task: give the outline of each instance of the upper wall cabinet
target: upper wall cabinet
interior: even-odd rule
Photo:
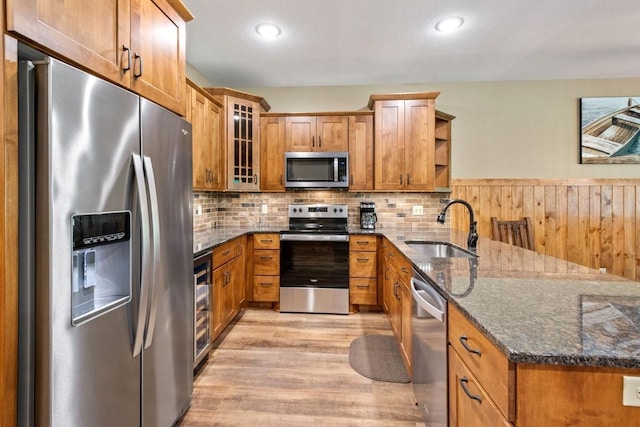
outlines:
[[[375,136],[375,182],[374,186],[376,190],[406,191],[434,191],[436,187],[435,178],[435,99],[440,93],[417,93],[409,94],[371,95],[369,106],[374,108]]]
[[[260,141],[261,157],[261,174],[262,176],[260,186],[262,191],[285,191],[284,182],[284,163],[285,141],[285,125],[286,119],[284,116],[272,115],[261,117]]]
[[[448,191],[450,186],[450,180],[451,144],[451,122],[456,117],[436,109],[435,114],[435,184],[436,190],[444,190]]]
[[[38,0],[6,0],[7,20],[7,30],[18,36],[32,41],[48,52],[64,57],[80,66],[109,80],[131,89],[143,96],[181,115],[185,115],[185,69],[186,65],[185,36],[185,23],[194,18],[180,0],[68,0],[64,1]]]
[[[190,80],[187,81],[186,104],[186,119],[192,123],[193,165],[193,188],[199,190],[225,190],[224,174],[225,146],[222,139],[223,108],[216,100]]]
[[[349,132],[348,136],[349,144],[349,191],[356,191],[373,190],[374,182],[374,158],[373,115],[369,112],[368,114],[349,115]]]
[[[322,115],[320,116],[288,116],[286,120],[286,142],[285,147],[286,151],[298,152],[319,151],[329,152],[334,151],[348,151],[348,117],[344,115]]]
[[[223,133],[223,139],[226,143],[227,163],[227,190],[260,191],[260,111],[268,111],[270,107],[263,98],[226,88],[208,88],[205,90],[219,100],[225,109],[226,120],[224,120]]]

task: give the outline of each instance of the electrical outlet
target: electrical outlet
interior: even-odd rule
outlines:
[[[413,208],[413,215],[416,216],[420,216],[424,215],[423,206],[421,205],[414,205]]]
[[[202,211],[201,209],[201,205],[196,205],[194,209],[194,215],[201,215]]]
[[[600,273],[607,273],[607,269],[604,267],[600,267],[599,270]]]
[[[268,212],[268,205],[265,203],[263,203],[261,208],[261,212],[264,214],[267,214]]]
[[[623,376],[623,406],[631,406],[640,407],[640,377]]]

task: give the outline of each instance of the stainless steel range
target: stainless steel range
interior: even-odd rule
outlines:
[[[348,210],[346,205],[336,204],[291,204],[289,208],[289,230],[281,232],[281,255],[280,312],[326,313],[349,314],[349,235],[347,229]]]

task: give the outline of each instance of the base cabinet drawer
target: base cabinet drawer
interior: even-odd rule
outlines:
[[[495,404],[505,416],[510,418],[515,412],[515,403],[508,390],[513,386],[513,378],[515,374],[515,365],[509,362],[505,355],[497,348],[459,311],[453,306],[449,311],[448,322],[448,340],[451,345],[467,368],[480,382]]]
[[[351,304],[358,304],[373,305],[377,304],[377,280],[374,278],[350,278],[349,282],[350,294],[350,300]]]
[[[369,277],[373,278],[376,277],[377,267],[377,257],[375,252],[355,252],[351,251],[349,259],[349,275],[352,277]]]
[[[279,276],[280,272],[280,250],[254,250],[253,255],[253,261],[254,275],[260,276],[261,275],[268,275]]]
[[[280,280],[279,276],[254,276],[253,285],[253,297],[254,301],[263,302],[279,302]]]
[[[474,377],[461,360],[454,349],[449,347],[449,427],[482,427],[513,426],[505,418],[489,397],[486,392],[479,384],[478,380]]]

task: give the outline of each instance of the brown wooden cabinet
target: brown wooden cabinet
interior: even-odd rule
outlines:
[[[214,248],[213,253],[213,296],[212,339],[217,338],[231,321],[238,313],[245,300],[245,260],[246,236],[241,236]]]
[[[261,173],[262,177],[260,185],[261,190],[266,191],[285,191],[284,180],[284,163],[285,141],[285,116],[267,116],[260,119],[261,127],[260,131],[261,169]]]
[[[374,187],[374,151],[373,128],[373,114],[365,115],[353,115],[349,116],[349,131],[348,135],[349,145],[349,191],[355,191],[372,190]]]
[[[192,123],[193,167],[193,188],[200,190],[225,190],[224,175],[224,147],[221,136],[222,108],[219,103],[193,82],[187,79],[187,93],[186,98],[187,104],[186,119]]]
[[[280,241],[278,233],[259,233],[253,235],[253,301],[279,303],[280,285]]]
[[[450,186],[451,142],[451,122],[456,117],[440,111],[436,109],[435,114],[435,188],[438,190],[448,190]]]
[[[349,242],[350,251],[349,256],[349,284],[350,304],[355,305],[377,305],[377,237],[365,235],[351,235]]]
[[[383,309],[387,312],[391,327],[400,347],[402,357],[408,372],[412,376],[412,346],[411,323],[411,313],[412,297],[410,292],[411,262],[399,251],[383,237],[382,249],[387,253],[383,255],[384,265],[383,288]]]
[[[439,93],[421,93],[417,94],[372,95],[369,104],[374,110],[375,158],[375,190],[430,191],[435,190],[435,99]]]
[[[205,90],[221,103],[224,107],[223,133],[223,140],[226,146],[226,189],[236,191],[260,191],[260,161],[260,113],[268,111],[271,107],[263,98],[228,88],[206,88]]]
[[[59,2],[40,0],[7,0],[7,31],[31,40],[43,48],[111,81],[132,89],[139,94],[181,115],[185,115],[185,70],[186,64],[185,35],[185,22],[194,18],[180,0],[130,0],[86,1],[78,0]]]
[[[316,151],[323,151],[327,152],[336,151],[348,151],[348,135],[349,125],[348,116],[344,115],[333,115],[301,116],[287,116],[286,121],[286,136],[285,151],[295,152]]]

